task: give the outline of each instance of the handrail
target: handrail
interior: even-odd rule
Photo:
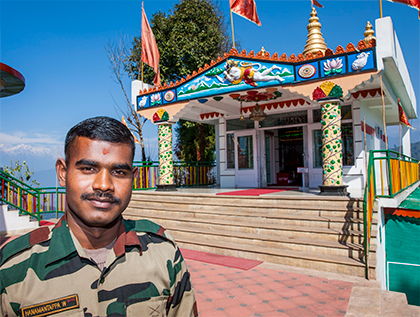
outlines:
[[[407,188],[419,182],[419,161],[413,158],[391,150],[371,150],[369,154],[369,159],[366,182],[363,205],[364,227],[364,245],[365,267],[365,277],[369,279],[369,255],[374,202],[376,198],[393,198]]]
[[[35,218],[39,221],[41,220],[39,198],[40,200],[40,194],[39,190],[32,187],[23,182],[9,174],[1,170],[0,171],[0,200],[5,203],[12,206],[17,209],[22,213],[30,216]]]

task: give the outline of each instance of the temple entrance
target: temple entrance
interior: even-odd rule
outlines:
[[[292,128],[288,128],[278,129],[279,151],[279,171],[277,174],[277,185],[284,186],[302,186],[302,175],[297,173],[297,167],[303,167],[304,163],[303,127],[294,127]]]

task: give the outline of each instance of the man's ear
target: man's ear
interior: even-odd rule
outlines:
[[[56,172],[59,183],[61,187],[65,187],[66,185],[66,169],[67,169],[65,160],[62,158],[58,158],[56,162]]]

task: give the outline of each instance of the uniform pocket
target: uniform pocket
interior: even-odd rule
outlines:
[[[163,317],[167,316],[166,311],[166,307],[168,300],[169,296],[161,296],[157,297],[154,297],[149,300],[142,302],[132,304],[126,307],[126,316],[129,317],[147,316],[154,317]]]

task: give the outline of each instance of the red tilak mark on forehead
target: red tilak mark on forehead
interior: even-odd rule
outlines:
[[[104,156],[105,155],[109,153],[107,149],[104,149],[103,152]]]

